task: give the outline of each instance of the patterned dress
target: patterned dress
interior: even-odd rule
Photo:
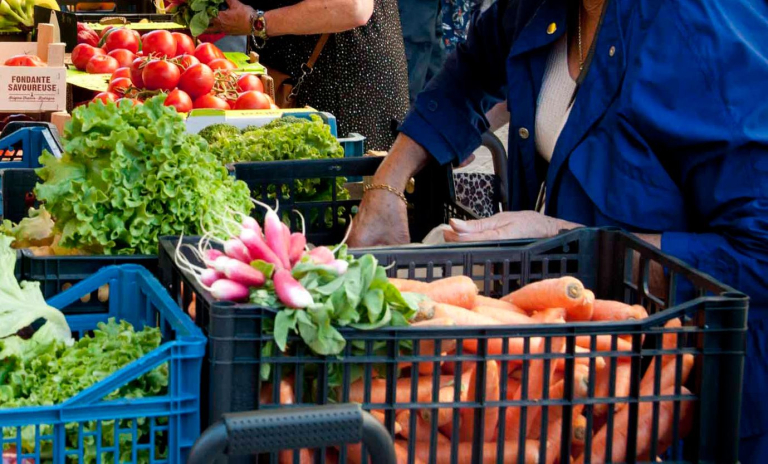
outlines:
[[[443,0],[443,7],[442,11],[443,17],[443,41],[445,49],[449,53],[454,50],[456,46],[466,40],[469,23],[474,13],[479,11],[485,5],[490,3],[486,0]]]
[[[394,140],[396,127],[404,118],[409,106],[408,93],[407,68],[397,5],[397,0],[375,0],[373,15],[366,26],[331,36],[315,66],[314,71],[305,81],[299,92],[298,101],[300,106],[308,105],[336,116],[341,136],[354,132],[367,136],[366,149],[388,150]],[[258,51],[262,62],[297,79],[301,74],[301,67],[311,55],[320,36],[283,36],[270,39],[264,48]],[[300,0],[251,0],[244,2],[255,8],[266,11],[298,3]]]

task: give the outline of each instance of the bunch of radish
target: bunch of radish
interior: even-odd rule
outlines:
[[[233,221],[231,230],[215,230],[217,236],[225,235],[229,237],[225,240],[216,238],[213,231],[207,232],[198,243],[197,247],[179,242],[175,257],[177,265],[183,270],[191,273],[204,288],[217,300],[237,302],[248,301],[252,289],[259,289],[271,284],[279,301],[289,308],[305,309],[314,303],[311,295],[293,276],[291,271],[295,265],[303,260],[311,260],[314,264],[330,266],[340,275],[345,273],[348,265],[346,261],[336,259],[333,251],[326,247],[317,247],[308,251],[305,233],[292,232],[280,219],[275,209],[254,200],[259,205],[266,209],[263,229],[255,218],[243,216],[240,223]],[[182,248],[189,249],[206,267],[195,265],[182,252]],[[217,243],[220,247],[213,247],[211,243]]]

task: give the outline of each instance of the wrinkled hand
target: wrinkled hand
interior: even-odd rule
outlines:
[[[550,217],[534,211],[520,211],[518,212],[505,212],[497,214],[491,217],[478,220],[466,221],[455,219],[450,220],[451,230],[445,230],[444,237],[447,242],[462,242],[493,241],[532,238],[546,238],[554,236],[564,229],[573,229],[581,225],[574,223]]]
[[[252,26],[251,19],[256,10],[244,4],[237,0],[227,0],[228,9],[219,12],[218,16],[212,20],[211,26],[207,32],[211,33],[222,32],[231,35],[249,35],[252,31]]]
[[[350,235],[348,241],[349,246],[355,248],[384,245],[395,245],[411,243],[408,227],[407,209],[405,203],[395,195],[383,190],[371,190],[365,194],[360,206],[360,211],[354,218]]]

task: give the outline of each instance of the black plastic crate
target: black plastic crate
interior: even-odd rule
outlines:
[[[565,275],[575,275],[600,298],[644,305],[651,317],[627,322],[447,328],[388,328],[372,331],[340,330],[348,343],[342,357],[313,356],[297,338],[289,340],[289,355],[264,350],[273,341],[261,331],[274,317],[274,310],[253,305],[216,302],[173,263],[177,239],[162,238],[160,250],[161,279],[186,312],[194,308],[194,319],[210,339],[203,374],[203,424],[215,422],[222,413],[277,407],[281,381],[292,382],[298,404],[354,401],[384,414],[386,427],[395,434],[395,413],[404,409],[428,415],[434,421],[440,408],[452,410],[453,433],[460,434],[459,410],[470,409],[477,425],[470,446],[476,458],[497,450],[497,464],[510,461],[501,448],[510,446],[508,441],[497,440],[481,445],[490,432],[483,429],[486,415],[496,412],[504,419],[511,410],[519,410],[522,419],[534,415],[539,407],[541,416],[558,413],[569,419],[575,408],[583,409],[589,429],[602,420],[612,425],[624,413],[613,409],[624,404],[630,430],[636,427],[639,413],[652,404],[653,420],[652,437],[659,437],[662,401],[672,405],[674,425],[678,423],[684,403],[693,405],[693,427],[683,442],[678,424],[668,431],[671,447],[664,457],[675,462],[737,462],[740,411],[748,301],[747,297],[621,231],[600,229],[579,229],[543,241],[459,248],[371,249],[383,265],[393,264],[389,275],[427,280],[460,274],[471,276],[485,295],[502,295],[533,281]],[[686,386],[692,393],[682,391],[680,368],[676,372],[674,391],[662,396],[657,383],[651,395],[640,395],[640,380],[653,359],[658,365],[662,355],[673,356],[680,366],[683,355],[694,356],[694,367]],[[509,374],[519,372],[523,382],[544,363],[544,392],[554,383],[546,368],[558,359],[563,361],[564,399],[509,398]],[[436,374],[452,364],[452,401],[440,400],[436,389],[419,399],[423,387],[411,380],[395,391],[397,366],[418,370],[421,364],[433,364],[427,384],[438,387],[444,379]],[[613,380],[606,395],[595,395],[599,357],[612,376],[623,362],[630,364],[629,394],[620,398],[613,397],[617,387]],[[622,337],[632,345],[629,351],[577,352],[574,337],[587,336],[593,345],[599,336],[608,336],[614,349]],[[404,445],[412,458],[418,449],[428,445],[429,461],[447,449],[438,447],[438,428],[432,425],[426,445],[409,441]],[[663,265],[669,292],[661,295],[650,292],[647,269],[652,265]],[[476,397],[462,399],[462,368],[475,362]],[[573,389],[576,364],[587,363],[589,391],[580,397]],[[496,362],[500,379],[498,398],[488,398],[484,393],[489,384],[490,361]],[[552,462],[552,451],[541,440],[525,445],[543,462]],[[559,432],[565,450],[570,448],[574,424],[565,419]],[[662,335],[676,333],[676,348],[663,348]],[[441,354],[440,345],[457,340],[455,354]],[[512,339],[522,340],[524,348],[520,355],[509,352]],[[674,319],[681,321],[680,329],[664,329],[665,324]],[[264,388],[271,389],[269,405],[259,398]],[[544,351],[533,353],[535,340],[544,340]],[[637,442],[631,437],[626,444],[633,457]],[[450,452],[452,463],[457,462],[458,443]],[[352,395],[352,382],[363,393],[363,397]],[[649,460],[655,460],[657,447],[651,447]],[[615,437],[607,436],[606,444],[614,447]],[[414,430],[416,414],[411,414],[410,430]],[[555,343],[564,344],[563,352],[553,349]],[[595,408],[608,408],[599,418]],[[475,345],[475,351],[463,347],[468,342]],[[403,351],[406,343],[412,343],[412,351]],[[559,462],[571,459],[565,451]],[[320,450],[323,463],[328,450]],[[378,391],[376,401],[369,395]]]
[[[348,228],[350,218],[355,216],[360,199],[339,200],[339,191],[335,181],[340,178],[351,179],[374,175],[384,158],[378,157],[334,159],[237,163],[233,165],[236,178],[243,181],[249,186],[253,197],[273,206],[278,199],[284,221],[290,221],[292,230],[301,230],[301,219],[291,211],[299,211],[306,220],[306,234],[309,242],[319,246],[340,243]],[[412,241],[420,241],[435,227],[446,222],[451,216],[466,219],[477,218],[471,211],[456,202],[451,167],[441,167],[434,164],[424,169],[414,179],[413,193],[405,192],[412,206],[409,210],[410,233]],[[295,182],[304,179],[320,180],[330,187],[326,201],[304,201],[296,195]],[[263,215],[262,208],[255,208],[253,213],[260,220]]]
[[[98,255],[76,256],[36,256],[28,249],[21,249],[21,276],[22,280],[39,282],[44,297],[49,299],[94,274],[102,268],[113,265],[134,264],[141,265],[157,276],[158,272],[158,257],[151,255]],[[109,309],[109,286],[107,285],[94,292],[89,296],[85,296],[78,302],[74,303],[63,310],[66,314],[85,313],[107,313]]]
[[[3,218],[18,223],[24,218],[28,216],[29,209],[38,207],[39,203],[34,194],[34,189],[39,179],[34,169],[18,168],[20,169],[7,169],[0,171],[0,182],[2,186],[2,212]]]

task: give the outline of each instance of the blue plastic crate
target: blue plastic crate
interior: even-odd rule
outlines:
[[[168,464],[184,463],[191,447],[200,433],[200,378],[206,340],[190,318],[181,311],[157,280],[143,267],[136,265],[124,265],[105,268],[66,291],[48,300],[49,304],[61,310],[108,283],[112,293],[108,313],[66,316],[74,336],[80,336],[96,328],[98,323],[113,318],[130,322],[138,330],[150,326],[160,328],[164,340],[160,347],[61,404],[50,406],[0,410],[0,448],[13,447],[21,451],[21,430],[26,426],[25,432],[35,434],[35,451],[15,456],[11,462],[42,464],[68,464],[72,462],[83,464],[90,462]],[[122,386],[164,364],[168,365],[168,388],[165,396],[106,401],[102,399]],[[163,442],[167,443],[165,455],[158,454],[156,447]],[[5,432],[14,429],[16,438],[5,439]],[[95,453],[96,458],[85,460],[85,452]],[[50,450],[50,455],[41,455],[43,449]],[[76,429],[76,439],[72,440],[72,428]],[[111,430],[114,436],[107,436],[105,430]],[[71,436],[66,435],[68,425]]]
[[[31,122],[12,122],[5,127],[0,135],[0,169],[17,168],[35,168],[40,167],[39,158],[45,150],[60,158],[63,150],[56,127],[49,123]]]

